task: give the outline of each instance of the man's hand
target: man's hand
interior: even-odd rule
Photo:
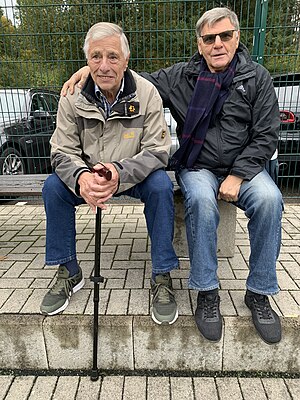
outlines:
[[[243,181],[243,179],[236,176],[230,175],[228,175],[225,180],[224,180],[220,186],[218,195],[218,199],[222,199],[228,202],[236,202],[238,199],[239,194],[240,190],[240,187]]]
[[[61,90],[60,95],[65,97],[69,89],[71,96],[74,92],[76,83],[79,82],[78,85],[81,88],[83,85],[89,74],[90,70],[88,66],[84,66],[72,75],[70,79],[65,82]]]
[[[103,209],[107,208],[104,203],[117,191],[119,182],[119,175],[116,169],[113,164],[107,163],[105,165],[112,173],[112,177],[109,181],[104,177],[99,176],[97,172],[91,173],[87,172],[83,172],[78,179],[78,183],[80,187],[80,194],[89,206],[92,208],[93,212],[96,212],[96,207]],[[101,170],[103,166],[102,164],[98,164],[93,167],[95,171]]]

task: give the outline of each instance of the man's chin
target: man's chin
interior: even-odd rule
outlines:
[[[114,86],[110,83],[104,82],[103,84],[102,80],[100,83],[98,80],[97,85],[101,90],[101,91],[105,92],[106,91],[112,91]]]
[[[227,69],[227,68],[229,64],[229,63],[224,62],[220,62],[216,63],[216,62],[212,65],[214,72],[221,72]]]

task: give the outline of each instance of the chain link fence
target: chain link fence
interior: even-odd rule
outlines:
[[[55,127],[55,118],[60,89],[63,83],[75,70],[86,64],[82,48],[85,35],[91,25],[100,21],[110,21],[121,25],[129,39],[131,50],[130,67],[137,71],[153,71],[180,61],[186,61],[196,52],[195,23],[205,10],[218,6],[228,6],[238,14],[241,27],[241,41],[249,48],[254,60],[264,65],[272,74],[279,100],[282,119],[280,139],[278,148],[279,170],[279,186],[285,197],[300,198],[300,67],[299,44],[300,0],[286,1],[281,0],[219,1],[136,0],[104,1],[75,0],[71,1],[27,0],[0,0],[0,52],[1,62],[0,85],[0,173],[29,173],[50,172],[49,153],[49,139]]]

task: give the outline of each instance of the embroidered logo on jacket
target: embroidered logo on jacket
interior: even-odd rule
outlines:
[[[246,91],[242,83],[241,85],[237,87],[237,90],[239,90],[243,93],[244,93],[245,95]]]
[[[132,105],[131,104],[128,108],[128,110],[130,113],[134,113],[135,109],[136,108]]]
[[[139,112],[139,103],[137,102],[133,102],[127,103],[126,101],[125,108],[125,115],[131,116],[132,115],[137,115]]]
[[[123,134],[124,139],[133,139],[135,136],[135,132],[133,131],[129,132],[127,132]]]

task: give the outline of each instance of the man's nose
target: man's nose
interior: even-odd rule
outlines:
[[[101,61],[100,68],[103,71],[108,71],[110,68],[109,61],[107,57],[103,57]]]
[[[215,40],[214,46],[219,47],[223,45],[223,43],[219,35],[216,35]]]

